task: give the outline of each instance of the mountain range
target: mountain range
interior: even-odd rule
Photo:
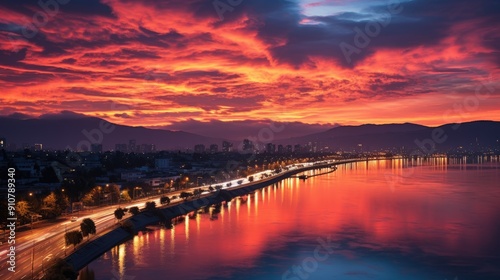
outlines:
[[[90,148],[90,144],[95,143],[102,144],[104,150],[110,150],[115,149],[115,144],[129,144],[129,140],[135,140],[136,145],[149,144],[154,144],[157,150],[184,150],[188,148],[192,148],[197,144],[203,144],[208,145],[212,143],[219,143],[223,140],[181,131],[172,131],[157,129],[150,129],[142,127],[134,127],[110,123],[100,118],[76,114],[65,114],[63,115],[47,115],[36,118],[25,119],[10,117],[0,117],[0,138],[5,138],[8,145],[14,143],[18,149],[26,145],[32,146],[36,143],[42,143],[44,149],[61,149],[81,150]]]
[[[154,144],[157,150],[181,150],[192,149],[197,144],[203,144],[207,146],[211,144],[221,144],[224,139],[215,135],[202,135],[189,132],[126,126],[110,123],[100,118],[65,112],[64,114],[44,115],[37,118],[28,118],[17,115],[7,116],[0,116],[0,138],[5,138],[7,144],[15,144],[18,149],[27,144],[31,146],[37,143],[41,143],[45,149],[63,149],[82,150],[90,147],[90,143],[101,143],[104,150],[115,150],[115,144],[128,144],[130,140],[135,140],[136,145],[147,144]],[[417,149],[424,151],[448,151],[454,149],[477,149],[477,147],[499,149],[500,131],[500,122],[494,121],[474,121],[460,124],[447,124],[435,127],[430,127],[411,123],[378,125],[368,124],[357,126],[337,126],[324,131],[291,138],[272,140],[275,144],[290,145],[300,144],[321,147],[327,147],[331,150],[360,151],[369,151],[391,149],[403,149],[408,152]],[[268,138],[256,133],[252,140],[261,147],[268,144],[258,138]],[[241,140],[232,142],[236,147],[240,146]]]
[[[458,124],[455,123],[432,127],[409,123],[399,124],[387,124],[379,125],[369,124],[357,126],[341,126],[330,129],[324,132],[288,139],[287,143],[315,143],[319,147],[323,147],[327,146],[331,149],[335,150],[358,151],[368,151],[394,149],[400,148],[408,152],[419,150],[425,153],[428,151],[445,152],[458,149],[467,150],[480,150],[484,148],[494,148],[499,149],[500,133],[500,122],[492,121],[475,121]]]

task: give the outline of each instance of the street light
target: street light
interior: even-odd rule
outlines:
[[[118,205],[120,208],[121,202],[123,191],[120,191],[119,195],[118,196]]]
[[[62,215],[68,214],[67,213],[67,206],[65,210],[64,208],[64,211]],[[63,196],[64,196],[65,190],[63,187],[61,190]]]
[[[140,190],[142,188],[137,186],[135,188],[134,186],[133,193],[133,198],[135,201],[136,197],[136,190]]]
[[[33,278],[34,274],[34,249],[36,242],[35,244],[35,240],[33,240],[32,252],[31,261],[31,271],[32,279],[34,279],[34,276]]]
[[[66,239],[67,229],[67,224],[65,224],[65,237]],[[66,257],[66,248],[67,246],[65,242],[64,250],[64,254]]]
[[[101,194],[101,186],[99,186],[97,187],[98,191],[98,206],[100,206]]]
[[[37,218],[43,217],[41,215],[37,214],[33,214],[30,216],[31,220],[31,230],[33,233],[33,219],[34,217]]]

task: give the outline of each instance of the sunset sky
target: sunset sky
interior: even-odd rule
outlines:
[[[34,0],[3,0],[0,5],[0,83],[3,93],[0,97],[0,115],[19,113],[36,116],[65,110],[103,118],[120,124],[175,128],[189,122],[264,120],[321,124],[347,124],[411,122],[428,125],[484,119],[500,120],[500,1],[432,0],[401,1],[388,6],[389,1],[369,0],[169,0],[58,0],[57,9],[52,5],[45,10]],[[355,38],[360,39],[356,30],[373,35],[365,45],[355,44]],[[345,56],[345,46],[351,46],[352,54]]]

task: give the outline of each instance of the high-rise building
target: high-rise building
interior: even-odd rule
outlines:
[[[205,145],[201,144],[198,144],[194,146],[194,152],[197,153],[204,153],[205,151]]]
[[[210,146],[210,153],[217,153],[218,151],[218,146],[217,144],[213,144],[211,145]]]
[[[141,148],[141,152],[145,153],[149,153],[157,151],[156,150],[156,148],[154,144],[142,144]]]
[[[296,144],[295,146],[294,144],[294,151],[295,153],[299,153],[302,152],[302,146],[300,144]]]
[[[94,153],[102,153],[102,144],[91,144],[91,152]]]
[[[128,149],[127,146],[127,144],[115,144],[115,151],[120,152],[126,153]]]
[[[243,141],[243,145],[242,150],[245,152],[253,152],[254,150],[254,145],[252,141],[248,139],[244,139]]]
[[[285,147],[284,146],[280,144],[279,146],[278,144],[278,150],[277,148],[278,153],[285,153]]]
[[[137,148],[136,145],[136,140],[129,140],[128,151],[128,152],[133,153],[137,152],[136,149]]]
[[[6,149],[7,145],[6,143],[6,139],[4,138],[0,138],[0,149]]]
[[[266,145],[266,153],[272,154],[270,153],[275,153],[276,149],[276,148],[275,144],[269,143],[267,144]]]
[[[316,153],[317,151],[317,142],[308,142],[308,143],[304,148],[303,146],[303,151],[305,152],[309,152]]]
[[[227,141],[223,141],[222,146],[222,152],[231,152],[233,149],[233,144]]]

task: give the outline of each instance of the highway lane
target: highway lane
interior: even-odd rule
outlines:
[[[95,222],[97,235],[101,234],[108,229],[113,227],[117,221],[114,216],[114,211],[118,206],[115,205],[98,209],[93,213],[80,217],[74,222],[69,220],[58,224],[31,231],[16,239],[16,272],[7,271],[9,266],[7,253],[8,253],[6,245],[1,253],[0,275],[0,279],[31,279],[32,267],[32,259],[33,261],[33,272],[42,271],[42,266],[51,260],[58,257],[63,257],[73,249],[65,246],[64,237],[65,232],[75,230],[80,230],[80,224],[83,219],[90,218]],[[154,201],[159,205],[159,197],[155,198],[146,198],[141,201],[137,201],[129,203],[123,203],[119,206],[129,208],[135,206],[143,208],[146,201]],[[87,238],[83,238],[85,243]],[[129,215],[128,213],[125,218]]]
[[[74,222],[70,220],[42,228],[30,230],[29,233],[23,232],[22,236],[16,239],[16,263],[15,272],[8,271],[9,264],[8,263],[7,248],[5,245],[0,254],[0,279],[10,280],[21,279],[32,279],[32,264],[34,275],[39,275],[50,260],[57,258],[62,258],[73,250],[72,246],[65,247],[64,234],[69,231],[76,230],[80,230],[80,224],[83,219],[90,218],[95,222],[97,236],[114,227],[118,222],[114,216],[114,210],[119,207],[128,208],[136,206],[140,208],[144,208],[145,202],[154,201],[159,207],[161,195],[166,195],[171,196],[178,195],[183,191],[190,191],[188,190],[180,190],[169,193],[142,199],[128,203],[99,208],[93,213],[81,216]],[[182,199],[178,198],[171,200],[171,204],[182,202]],[[78,246],[87,242],[87,238],[85,238]],[[124,218],[128,218],[131,214],[127,212]]]

